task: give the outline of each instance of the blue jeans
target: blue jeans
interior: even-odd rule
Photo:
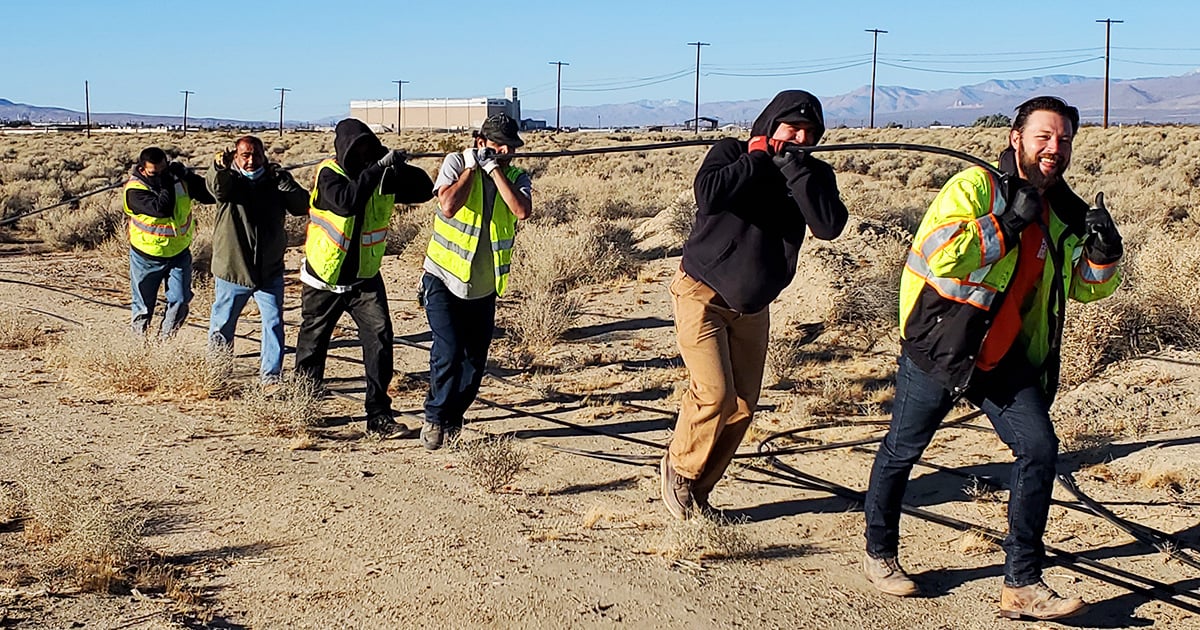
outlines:
[[[432,343],[430,353],[430,385],[425,406],[425,421],[447,427],[461,427],[466,411],[476,398],[485,371],[488,352],[494,328],[496,295],[469,300],[456,297],[439,278],[426,273],[422,279],[422,291],[424,306],[432,333]]]
[[[1015,456],[1011,474],[1008,510],[1008,534],[1002,544],[1006,557],[1004,574],[1006,585],[1016,587],[1032,584],[1040,580],[1045,553],[1043,540],[1056,470],[1058,443],[1048,412],[1050,404],[1033,378],[1033,369],[999,371],[1004,363],[991,373],[978,373],[966,396],[983,411]],[[953,397],[939,382],[916,366],[909,357],[901,355],[898,364],[895,400],[890,428],[875,458],[865,502],[867,554],[877,558],[897,557],[901,506],[910,471],[931,440],[936,429],[955,403]]]
[[[131,308],[132,312],[131,327],[136,334],[145,335],[153,314],[160,285],[165,282],[166,307],[161,326],[161,336],[166,337],[171,336],[185,323],[189,310],[188,306],[193,296],[191,284],[192,280],[192,256],[189,249],[171,258],[163,260],[147,257],[131,247],[130,257]]]
[[[246,287],[214,277],[215,295],[210,317],[209,330],[210,348],[232,352],[238,319],[249,299],[253,297],[258,307],[262,322],[260,357],[260,377],[264,382],[277,379],[281,373],[284,342],[284,333],[282,316],[284,277],[280,275],[264,282],[263,286],[257,289]]]

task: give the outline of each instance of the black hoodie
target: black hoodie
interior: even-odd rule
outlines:
[[[359,218],[354,223],[353,234],[348,235],[353,243],[359,243],[365,209],[376,188],[383,194],[393,194],[397,204],[412,204],[425,202],[432,198],[433,181],[423,169],[407,164],[399,164],[385,168],[376,163],[388,151],[365,124],[355,119],[344,119],[335,126],[335,159],[346,172],[346,178],[329,169],[321,169],[316,182],[318,209],[329,211],[341,216]],[[359,247],[350,247],[335,284],[348,285],[358,282]],[[309,274],[316,275],[310,265]]]
[[[830,240],[840,235],[849,215],[839,196],[832,167],[808,154],[787,179],[765,152],[748,152],[748,142],[725,138],[712,147],[698,171],[694,184],[698,213],[683,252],[682,267],[687,274],[711,287],[731,309],[744,313],[756,313],[769,305],[793,279],[806,226],[817,239]],[[792,90],[779,93],[753,123],[751,136],[771,136],[781,120],[806,120],[816,125],[818,141],[825,129],[820,101],[806,91]]]

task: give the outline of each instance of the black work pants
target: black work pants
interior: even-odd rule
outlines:
[[[391,399],[386,392],[393,375],[393,332],[384,284],[379,274],[372,278],[364,280],[345,293],[336,293],[304,285],[302,292],[302,322],[298,334],[295,369],[297,373],[320,383],[324,382],[324,369],[332,333],[342,314],[348,312],[358,328],[358,336],[362,346],[366,380],[365,405],[367,416],[391,413]]]

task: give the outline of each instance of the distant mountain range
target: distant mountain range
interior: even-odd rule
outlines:
[[[891,86],[878,86],[875,95],[875,125],[882,126],[895,122],[907,127],[935,124],[968,125],[980,117],[1000,113],[1011,116],[1015,106],[1034,95],[1049,94],[1060,96],[1079,108],[1084,122],[1098,122],[1102,119],[1103,79],[1068,75],[1052,75],[1020,80],[992,80],[956,88],[930,91]],[[1115,80],[1110,83],[1110,123],[1200,123],[1200,70],[1179,76]],[[631,127],[651,125],[677,125],[693,117],[694,103],[681,100],[670,99],[590,106],[563,106],[560,111],[563,127]],[[822,96],[827,126],[866,126],[869,117],[871,88],[866,86],[838,96]],[[85,114],[74,110],[32,106],[0,99],[0,120],[28,120],[41,123],[82,123]],[[750,124],[770,99],[770,95],[757,99],[700,103],[700,116],[716,118],[720,124]],[[92,121],[104,124],[179,125],[182,117],[116,113],[92,113]],[[272,127],[278,122],[189,117],[189,126]],[[553,126],[555,109],[524,110],[521,117],[545,120]],[[331,125],[343,115],[333,115],[306,124]],[[286,121],[289,127],[306,123]]]
[[[1080,109],[1083,121],[1099,122],[1102,118],[1104,79],[1069,75],[1051,75],[1021,80],[991,80],[958,88],[928,91],[892,86],[878,86],[875,95],[875,125],[882,126],[895,122],[907,127],[933,124],[968,125],[980,117],[1000,113],[1011,116],[1015,107],[1032,96],[1046,94],[1060,96]],[[1110,81],[1109,123],[1200,123],[1200,71],[1179,76]],[[677,100],[660,100],[596,106],[562,106],[561,113],[562,126],[581,127],[608,126],[635,126],[680,123],[694,116],[694,103]],[[870,110],[870,86],[865,86],[845,94],[822,97],[827,126],[866,126]],[[720,124],[739,123],[748,126],[771,99],[767,97],[749,100],[700,103],[700,116],[717,118]],[[523,110],[522,117],[547,120],[553,126],[555,109]]]

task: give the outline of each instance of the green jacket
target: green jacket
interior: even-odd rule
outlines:
[[[1006,203],[995,177],[980,167],[971,167],[950,179],[932,202],[914,238],[902,276],[900,292],[900,318],[903,352],[955,394],[965,392],[975,371],[975,360],[1015,273],[1020,243],[1006,243],[995,215]],[[1115,263],[1102,266],[1090,262],[1083,253],[1083,217],[1088,207],[1063,182],[1043,195],[1051,207],[1049,228],[1053,251],[1044,244],[1044,269],[1033,294],[1022,310],[1022,324],[1012,351],[1023,351],[1028,364],[1040,373],[1043,390],[1052,398],[1057,388],[1060,340],[1066,297],[1085,303],[1112,295],[1121,280]]]
[[[206,175],[206,185],[217,202],[212,245],[212,274],[220,279],[249,288],[259,288],[267,281],[284,273],[283,257],[288,242],[284,227],[285,213],[303,217],[308,211],[308,191],[299,185],[289,173],[275,164],[269,164],[265,173],[257,180],[251,180],[232,169],[226,168],[216,159]]]

